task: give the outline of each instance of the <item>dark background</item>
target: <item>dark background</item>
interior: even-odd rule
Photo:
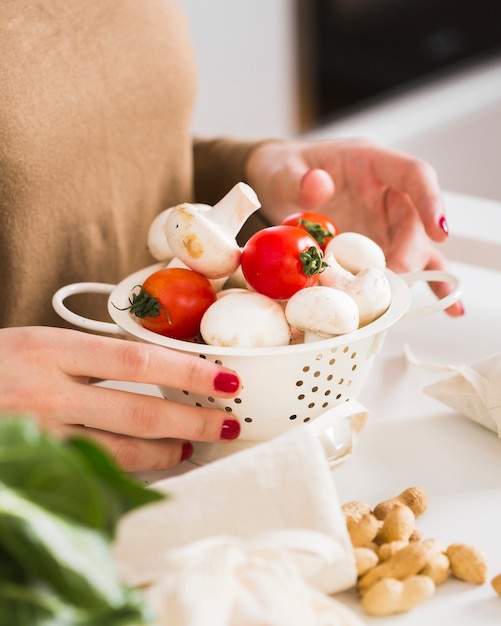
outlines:
[[[296,0],[299,67],[299,127],[304,130],[335,119],[424,82],[471,66],[501,53],[501,0]]]

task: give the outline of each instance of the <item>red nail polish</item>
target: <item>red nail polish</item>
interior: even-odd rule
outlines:
[[[441,215],[438,221],[438,223],[443,232],[448,235],[449,234],[449,230],[448,225],[446,219],[444,215]]]
[[[238,390],[240,383],[238,377],[234,374],[227,372],[219,372],[214,379],[214,389],[221,392],[228,393],[232,393]]]
[[[186,460],[192,456],[193,452],[193,446],[191,442],[184,442],[182,448],[181,458],[180,460],[181,462]]]
[[[226,440],[234,440],[239,436],[241,428],[239,422],[236,420],[229,419],[224,421],[221,432],[221,439]]]

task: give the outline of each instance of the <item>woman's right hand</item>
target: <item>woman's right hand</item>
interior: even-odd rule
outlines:
[[[58,436],[87,435],[97,441],[113,455],[119,465],[127,471],[166,470],[192,455],[192,441],[223,442],[236,439],[241,431],[239,422],[223,410],[194,407],[169,401],[162,398],[93,385],[98,380],[114,380],[167,386],[210,396],[231,398],[239,393],[241,384],[236,373],[210,361],[151,344],[98,336],[67,329],[44,327],[17,327],[0,329],[0,414],[31,413],[42,428]]]

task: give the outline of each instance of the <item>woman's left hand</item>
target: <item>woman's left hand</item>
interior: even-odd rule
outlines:
[[[382,147],[370,141],[356,139],[323,141],[264,142],[252,151],[247,164],[247,180],[259,196],[264,216],[273,223],[277,223],[292,212],[303,210],[320,212],[329,216],[341,231],[356,231],[368,236],[379,244],[385,252],[388,267],[397,272],[446,269],[447,261],[434,244],[447,240],[448,230],[445,209],[435,171],[428,163],[398,151]],[[446,283],[432,283],[432,288],[437,297],[445,297],[452,288]],[[452,317],[464,314],[463,303],[458,302],[446,310]]]

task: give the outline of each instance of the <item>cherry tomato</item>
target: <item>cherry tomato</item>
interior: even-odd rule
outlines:
[[[262,229],[253,235],[244,246],[241,255],[241,265],[242,271],[247,281],[254,290],[275,299],[287,299],[300,289],[314,285],[318,279],[318,275],[325,266],[320,248],[313,237],[300,228],[284,225],[279,225]]]
[[[183,268],[165,268],[155,272],[146,278],[139,292],[132,294],[129,308],[130,312],[140,318],[142,326],[156,333],[176,339],[191,339],[199,335],[201,318],[207,309],[217,298],[214,288],[209,280],[197,272]]]
[[[302,211],[294,213],[288,216],[283,220],[282,224],[286,225],[295,226],[301,228],[307,232],[315,239],[323,252],[331,239],[339,232],[335,224],[325,215],[318,213]]]

